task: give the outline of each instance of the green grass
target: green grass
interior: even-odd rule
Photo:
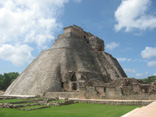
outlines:
[[[34,117],[119,117],[124,114],[140,106],[128,106],[112,105],[94,104],[77,103],[75,104],[67,105],[58,107],[56,106],[52,106],[51,108],[47,108],[38,110],[29,111],[25,111],[13,109],[0,108],[0,117]]]
[[[10,99],[4,100],[0,100],[0,103],[4,103],[15,102],[26,101],[30,101],[38,99],[45,99],[43,98],[31,98],[27,99]]]
[[[26,101],[28,100],[22,99],[10,99],[6,100],[0,100],[0,103],[4,103],[15,102]]]

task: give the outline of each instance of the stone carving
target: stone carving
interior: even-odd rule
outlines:
[[[60,97],[64,97],[68,98],[70,97],[85,98],[115,98],[119,96],[135,95],[148,93],[149,94],[155,94],[156,83],[150,84],[143,84],[139,83],[136,79],[129,79],[116,59],[109,54],[104,51],[104,41],[101,39],[88,32],[86,32],[81,28],[75,25],[64,28],[64,33],[59,35],[58,34],[58,39],[56,39],[53,45],[50,49],[43,51],[22,73],[9,87],[6,91],[4,95],[31,95],[50,96],[50,94]]]

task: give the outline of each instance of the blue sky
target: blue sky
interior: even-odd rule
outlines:
[[[129,77],[141,78],[145,78],[152,75],[156,75],[156,6],[156,0],[1,0],[0,3],[0,72],[1,74],[9,72],[22,72],[31,62],[34,58],[38,56],[41,51],[51,47],[53,43],[57,37],[57,35],[63,33],[63,27],[69,26],[74,24],[82,27],[85,31],[90,32],[95,35],[104,40],[105,44],[105,51],[113,55],[119,62]]]

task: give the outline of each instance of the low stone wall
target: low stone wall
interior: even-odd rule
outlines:
[[[135,100],[75,100],[76,103],[83,103],[98,104],[113,105],[136,105],[145,106],[153,102],[151,99],[151,101],[149,100],[141,100],[143,101]]]
[[[115,87],[111,88],[112,87],[107,88],[106,92],[102,92],[104,91],[104,88],[102,87],[88,87],[86,88],[81,88],[80,90],[79,99],[109,99],[113,100],[113,99],[117,100],[115,99],[120,100],[156,100],[156,94],[151,94],[145,93],[141,94],[137,94],[133,95],[135,94],[123,95],[120,91],[122,90],[118,90],[121,88],[113,88]]]
[[[79,98],[79,92],[46,92],[44,96],[44,97],[49,98],[58,97],[61,98],[59,97],[64,98]]]
[[[13,99],[18,99],[16,97],[12,97],[4,96],[0,96],[0,100]]]
[[[24,99],[35,98],[36,97],[36,98],[40,96],[35,96],[34,97],[27,95],[22,95],[18,96],[20,95],[17,96],[11,95],[10,96],[6,95],[8,96],[4,95],[2,96],[0,96],[0,100],[13,99]]]
[[[56,106],[68,105],[76,103],[75,101],[71,100],[66,100],[63,102],[56,102],[54,101],[50,103],[45,104],[47,105],[51,105]]]
[[[76,102],[72,100],[68,100],[63,103],[60,103],[60,106],[64,105],[68,105],[73,104]]]
[[[37,110],[46,108],[50,108],[50,106],[41,106],[43,107],[33,108],[29,109],[19,108],[19,110],[29,111],[33,110]]]
[[[10,98],[8,97],[13,98],[34,98],[39,96],[35,95],[5,95],[5,94],[1,97],[6,97]]]
[[[125,100],[156,100],[156,94],[149,94],[151,95],[147,94],[139,94],[137,95],[130,95],[122,96],[118,95],[114,96],[110,97],[112,96],[106,96],[102,98],[104,99],[112,99]]]
[[[21,105],[16,105],[9,103],[0,103],[0,108],[10,108],[19,109],[23,107],[30,106],[34,106],[39,104],[29,104],[25,105],[19,104]]]

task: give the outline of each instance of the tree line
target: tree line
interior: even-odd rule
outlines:
[[[8,87],[19,75],[19,73],[17,72],[12,72],[8,73],[0,74],[0,90],[1,90],[5,91]]]
[[[155,81],[156,81],[156,76],[149,76],[148,78],[142,79],[137,79],[142,81],[144,81],[142,82],[149,83]]]

